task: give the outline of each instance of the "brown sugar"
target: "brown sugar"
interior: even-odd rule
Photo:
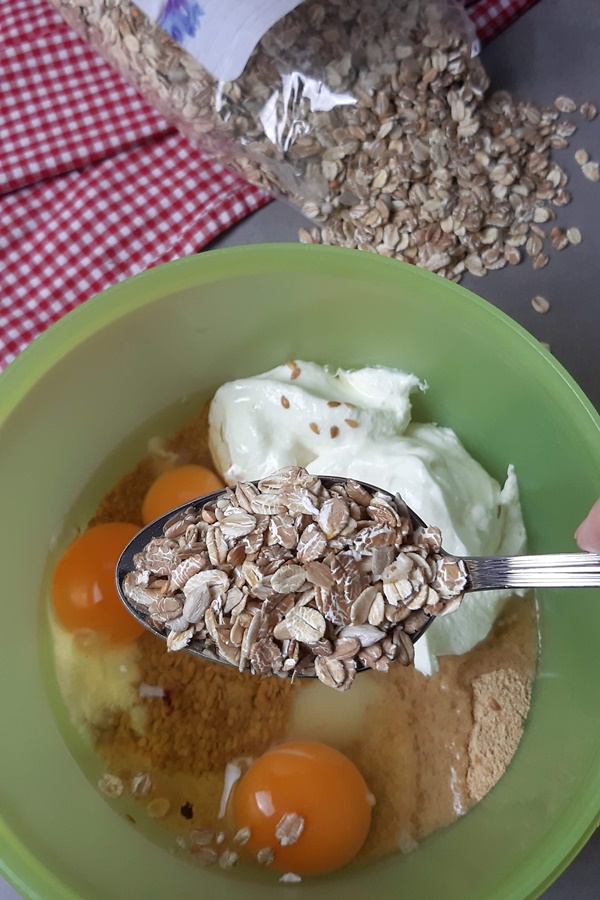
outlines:
[[[493,787],[504,773],[514,754],[521,738],[525,719],[529,709],[531,690],[531,682],[520,673],[512,669],[501,669],[476,677],[472,683],[474,724],[471,731],[468,748],[469,760],[467,783],[472,799],[479,800]]]
[[[208,662],[186,653],[167,653],[164,640],[145,632],[137,641],[137,662],[141,683],[160,689],[150,692],[158,696],[140,696],[138,703],[142,710],[143,730],[139,730],[139,716],[125,711],[115,712],[106,727],[96,727],[93,734],[95,746],[114,773],[128,780],[141,766],[152,773],[154,785],[151,796],[156,794],[157,773],[162,773],[157,783],[169,781],[170,790],[185,785],[184,806],[191,793],[191,780],[200,778],[205,786],[202,806],[213,807],[226,764],[236,757],[261,754],[281,735],[288,720],[293,687],[288,680],[254,676]],[[200,413],[180,428],[176,434],[162,443],[165,452],[148,455],[119,480],[101,501],[90,525],[116,521],[142,523],[141,508],[145,494],[156,477],[169,466],[192,463],[213,467],[207,446],[208,410],[206,405]]]
[[[134,749],[146,756],[151,767],[167,772],[184,772],[190,775],[197,775],[207,772],[222,772],[228,762],[241,755],[259,755],[282,733],[288,718],[292,685],[287,681],[241,673],[187,654],[167,653],[165,642],[149,633],[140,636],[138,663],[142,683],[162,688],[163,696],[141,697],[139,701],[145,708],[143,735],[136,732],[126,712],[114,716],[111,727],[95,734],[98,749],[105,752],[110,744],[111,752],[126,757]]]
[[[89,527],[112,522],[130,522],[142,526],[141,508],[144,497],[147,491],[160,472],[157,461],[150,456],[139,462],[132,471],[123,476],[111,490],[103,498],[89,524]]]
[[[207,403],[198,414],[182,425],[174,435],[163,442],[164,453],[152,453],[140,460],[133,469],[121,477],[114,486],[103,498],[89,524],[90,526],[111,522],[124,521],[142,525],[141,509],[144,497],[152,483],[163,471],[174,465],[197,464],[213,469],[213,464],[208,445],[208,414],[209,404]]]

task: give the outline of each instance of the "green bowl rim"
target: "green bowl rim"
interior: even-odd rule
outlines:
[[[98,330],[129,312],[157,299],[167,290],[171,293],[197,284],[196,271],[204,271],[202,283],[231,278],[233,257],[246,258],[251,273],[272,272],[274,260],[279,270],[285,269],[287,260],[296,264],[297,257],[311,254],[311,269],[329,274],[329,259],[344,255],[347,275],[354,266],[373,265],[373,259],[378,259],[377,265],[410,270],[439,285],[440,276],[393,259],[330,246],[279,243],[236,246],[193,255],[158,265],[121,281],[94,295],[61,318],[30,343],[0,375],[0,428],[34,385],[67,353]],[[10,850],[13,858],[10,866],[5,855],[0,861],[0,872],[17,891],[30,897],[48,896],[37,891],[50,888],[58,897],[80,898],[49,869],[16,837],[0,813],[0,833],[4,847]],[[548,363],[571,390],[600,432],[600,417],[591,402],[568,372],[530,333],[497,307],[456,283],[445,281],[445,289],[485,311],[513,332]],[[577,855],[600,824],[600,801],[598,809],[568,852],[523,900],[535,900],[551,885]],[[135,297],[131,297],[131,285],[140,289]]]

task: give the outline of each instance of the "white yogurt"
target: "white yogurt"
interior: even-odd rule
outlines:
[[[441,528],[445,550],[460,555],[510,555],[525,551],[525,533],[514,470],[511,465],[503,488],[469,455],[451,429],[432,424],[412,422],[410,393],[427,388],[416,376],[384,367],[331,371],[316,364],[298,361],[300,374],[292,380],[292,368],[286,364],[260,375],[227,383],[218,390],[210,407],[210,445],[216,465],[228,483],[261,478],[286,465],[302,465],[314,474],[353,477],[400,494],[425,521]],[[466,595],[458,611],[435,622],[416,646],[416,667],[427,675],[437,670],[437,655],[464,653],[485,638],[509,594],[499,591]]]

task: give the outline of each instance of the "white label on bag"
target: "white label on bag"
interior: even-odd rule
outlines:
[[[223,81],[233,81],[241,75],[251,54],[265,33],[280,19],[300,4],[303,0],[135,0],[136,4],[147,16],[158,24],[217,79]]]

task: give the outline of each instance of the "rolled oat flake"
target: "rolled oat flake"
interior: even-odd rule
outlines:
[[[416,526],[402,499],[351,481],[319,478],[301,467],[289,466],[255,483],[240,483],[198,509],[190,508],[174,514],[134,559],[134,568],[123,579],[123,591],[133,606],[166,636],[169,653],[193,646],[210,658],[221,659],[240,670],[262,675],[315,676],[326,685],[341,691],[349,688],[359,667],[386,672],[394,661],[409,666],[414,660],[412,637],[433,617],[456,610],[468,581],[464,561],[441,553],[441,532],[434,526]],[[283,841],[290,841],[302,822],[293,816],[281,824]]]

